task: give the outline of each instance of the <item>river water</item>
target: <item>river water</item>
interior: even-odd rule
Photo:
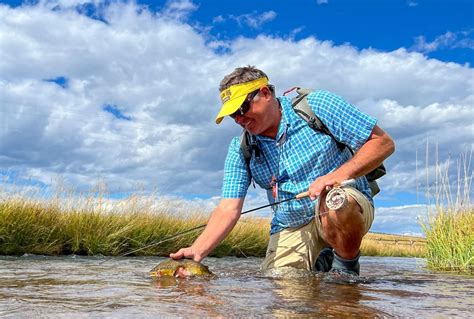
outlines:
[[[425,318],[472,317],[474,298],[474,277],[432,272],[426,269],[424,259],[406,258],[361,257],[361,278],[355,282],[344,282],[327,274],[312,274],[301,272],[262,274],[259,270],[261,258],[207,258],[203,261],[216,276],[212,279],[184,279],[152,280],[147,272],[165,258],[154,257],[134,257],[116,258],[101,264],[104,258],[71,256],[63,257],[29,256],[17,257],[2,256],[0,260],[0,318],[36,318],[40,317],[69,318],[119,318],[198,317],[342,317],[352,316],[366,318],[383,317],[410,317]]]

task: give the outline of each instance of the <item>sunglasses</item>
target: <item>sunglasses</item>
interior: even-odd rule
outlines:
[[[243,116],[244,115],[248,112],[251,106],[251,102],[259,92],[261,90],[259,89],[257,90],[252,92],[248,94],[246,99],[245,100],[242,104],[237,111],[229,115],[231,118],[235,119],[237,115]]]

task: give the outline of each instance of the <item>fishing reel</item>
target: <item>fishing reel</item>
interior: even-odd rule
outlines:
[[[330,190],[327,195],[326,198],[325,203],[326,201],[326,206],[331,210],[336,210],[341,208],[346,205],[347,201],[347,197],[346,193],[343,188],[339,187],[335,187]]]
[[[346,205],[348,201],[346,191],[341,187],[351,185],[355,183],[355,179],[348,179],[350,180],[341,181],[343,182],[334,185],[332,189],[331,188],[327,194],[325,202],[326,202],[326,206],[331,210],[336,210],[341,208]]]

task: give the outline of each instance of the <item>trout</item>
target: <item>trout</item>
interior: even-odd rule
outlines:
[[[184,278],[196,276],[210,276],[213,274],[209,271],[208,267],[202,264],[191,259],[184,259],[176,260],[172,259],[168,259],[158,264],[150,272],[151,277],[171,277]]]

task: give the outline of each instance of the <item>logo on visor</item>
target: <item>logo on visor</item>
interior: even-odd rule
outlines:
[[[231,95],[231,90],[229,89],[225,89],[227,90],[222,91],[220,95],[221,97],[222,103],[224,104],[230,99]]]

